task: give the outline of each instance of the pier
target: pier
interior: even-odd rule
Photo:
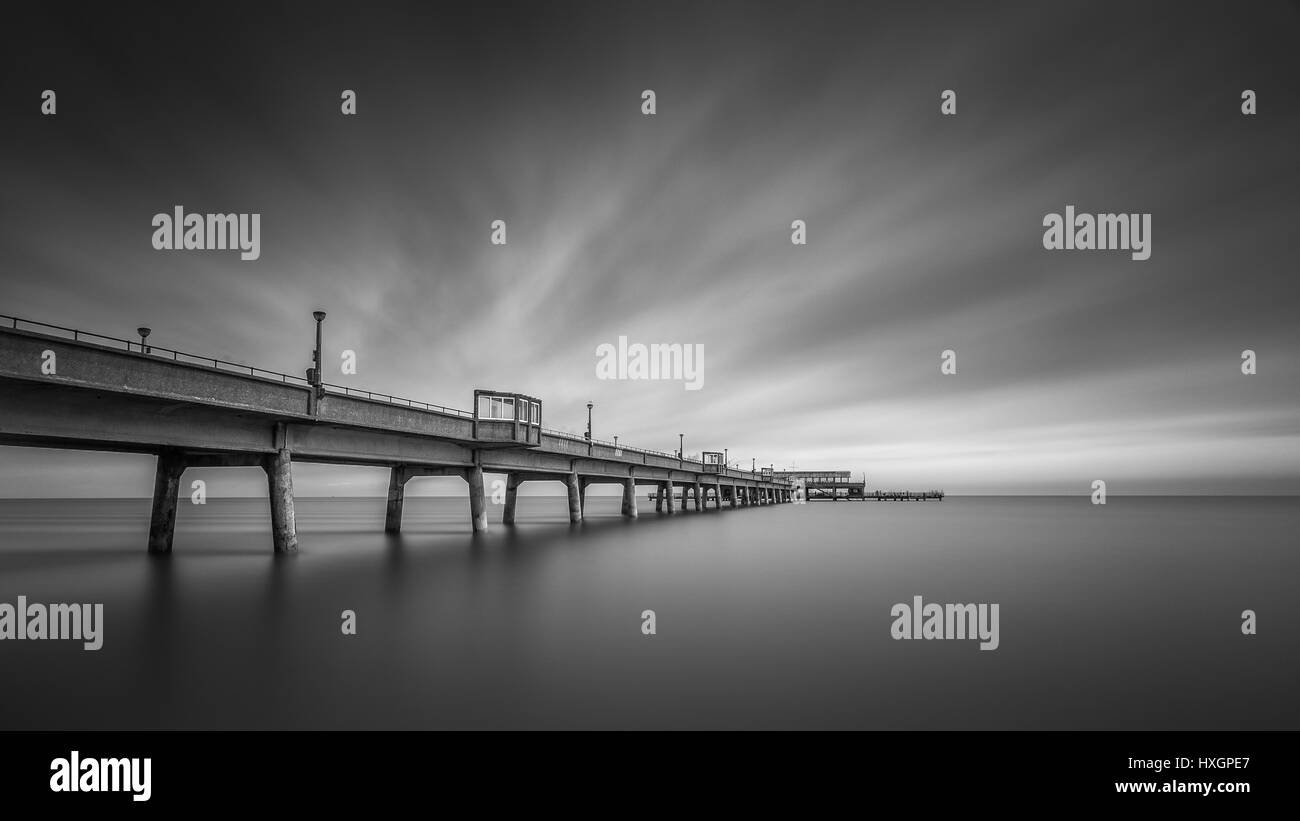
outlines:
[[[832,501],[942,501],[945,496],[943,490],[911,491],[879,491],[867,492],[865,475],[861,481],[854,481],[849,470],[811,470],[805,471],[791,470],[775,472],[768,471],[764,474],[790,483],[797,493],[801,489],[807,501],[821,500]]]
[[[519,486],[528,481],[551,481],[564,483],[570,522],[583,521],[587,488],[597,483],[622,486],[622,516],[637,518],[637,486],[656,489],[655,512],[686,511],[688,495],[695,511],[792,502],[791,482],[770,473],[731,469],[704,454],[699,462],[681,455],[615,444],[543,427],[543,403],[539,398],[505,391],[475,390],[472,410],[462,410],[326,383],[321,378],[320,324],[325,314],[318,312],[315,364],[301,377],[153,346],[144,327],[136,341],[0,315],[0,445],[155,454],[157,458],[148,551],[165,555],[172,549],[179,492],[184,471],[192,467],[261,467],[267,475],[274,551],[287,554],[298,550],[291,465],[296,462],[388,467],[390,474],[384,530],[395,534],[401,530],[405,488],[412,479],[424,476],[458,476],[466,482],[470,520],[474,533],[488,530],[484,473],[506,475],[503,523],[513,527]],[[680,508],[673,500],[680,488]]]

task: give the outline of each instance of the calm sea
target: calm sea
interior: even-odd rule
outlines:
[[[1081,498],[951,498],[941,503],[822,503],[656,516],[642,494],[640,520],[621,519],[618,498],[592,498],[584,525],[569,526],[563,498],[522,497],[517,527],[505,529],[495,506],[489,534],[471,535],[465,499],[408,498],[404,533],[385,537],[383,499],[298,500],[299,556],[275,559],[265,500],[211,500],[202,508],[182,501],[172,558],[151,560],[145,552],[149,501],[0,501],[0,601],[101,602],[105,607],[104,649],[87,653],[78,642],[0,641],[0,728],[1081,728],[1300,728],[1299,498],[1111,498],[1103,508]],[[895,641],[889,609],[917,595],[927,602],[999,603],[1000,648],[981,652],[976,641]],[[342,636],[340,613],[356,611],[358,635]],[[1258,613],[1258,635],[1242,635],[1241,612]],[[642,613],[655,610],[657,634],[642,635]]]

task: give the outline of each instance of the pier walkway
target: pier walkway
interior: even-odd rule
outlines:
[[[792,501],[788,480],[658,451],[619,445],[542,427],[542,401],[522,394],[477,390],[471,412],[325,383],[319,379],[319,316],[316,365],[304,378],[148,345],[144,328],[140,340],[127,340],[0,315],[0,444],[155,454],[157,461],[148,550],[157,553],[171,552],[182,474],[189,467],[262,467],[267,474],[275,551],[297,550],[292,471],[294,461],[390,468],[385,530],[400,531],[406,483],[419,476],[460,476],[467,482],[473,531],[488,529],[483,473],[507,476],[503,524],[514,525],[518,487],[526,481],[559,481],[566,486],[570,522],[582,522],[588,486],[607,482],[622,486],[622,515],[637,517],[636,486],[655,487],[657,511],[674,512],[674,489],[689,493],[696,512],[715,506],[755,506]]]

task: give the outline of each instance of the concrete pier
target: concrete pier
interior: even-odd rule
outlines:
[[[267,477],[270,502],[274,551],[279,554],[293,553],[297,551],[296,521],[292,477],[292,461],[288,448],[282,448],[274,454],[267,456],[263,464]]]
[[[568,493],[569,517],[571,523],[580,523],[583,517],[580,481],[577,473],[573,472],[568,475],[565,480]]]
[[[390,470],[384,520],[386,533],[402,532],[405,488],[414,477],[462,477],[469,487],[469,512],[474,533],[487,530],[486,472],[507,479],[503,523],[516,523],[518,488],[524,481],[566,482],[573,522],[584,520],[586,489],[593,483],[623,486],[623,516],[636,517],[635,484],[657,488],[655,511],[672,513],[693,494],[697,511],[707,510],[711,492],[715,507],[760,504],[759,491],[769,491],[762,503],[788,499],[787,480],[764,471],[731,469],[712,451],[695,460],[656,451],[615,445],[543,428],[544,410],[540,398],[476,390],[472,411],[313,383],[302,378],[153,346],[146,352],[136,342],[10,317],[0,317],[0,443],[13,446],[149,454],[158,459],[147,546],[152,554],[172,551],[184,471],[194,467],[261,467],[267,476],[275,550],[288,554],[297,548],[292,462],[374,467]],[[40,367],[47,351],[58,355],[58,374],[44,373]]]
[[[503,516],[503,524],[508,525],[514,525],[515,523],[518,489],[521,483],[517,473],[509,473],[507,477],[505,501]]]
[[[401,529],[403,514],[405,485],[409,477],[404,466],[399,465],[390,468],[390,480],[388,490],[385,523],[385,533],[398,533]]]
[[[156,469],[154,493],[148,544],[148,552],[158,554],[169,554],[172,549],[181,476],[186,468],[182,455],[172,450],[164,450],[158,455]]]
[[[621,513],[624,517],[633,518],[638,518],[636,495],[636,484],[634,478],[630,477],[624,481]]]
[[[488,526],[483,472],[481,466],[475,465],[465,470],[464,475],[469,487],[469,498],[473,532],[487,532]]]

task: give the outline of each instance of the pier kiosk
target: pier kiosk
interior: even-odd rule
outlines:
[[[513,446],[537,446],[541,444],[542,410],[541,400],[522,394],[476,389],[474,393],[474,438],[481,441],[507,443]]]

